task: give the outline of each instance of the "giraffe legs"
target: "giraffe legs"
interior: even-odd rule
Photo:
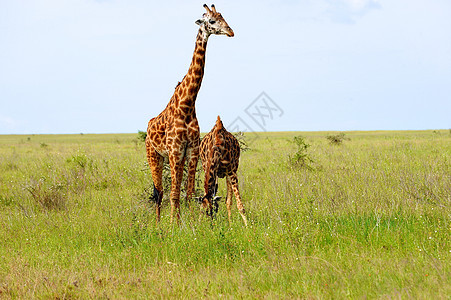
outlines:
[[[230,178],[229,176],[226,176],[227,187],[227,191],[226,202],[228,213],[229,224],[231,224],[231,210],[233,193],[231,185]]]
[[[173,221],[175,213],[176,215],[178,223],[180,219],[180,200],[181,184],[183,176],[183,172],[185,157],[181,154],[173,153],[169,155],[169,159],[171,171],[171,190],[170,194],[171,212],[171,224]]]
[[[188,174],[186,192],[186,201],[190,207],[191,209],[191,205],[189,203],[191,199],[191,197],[194,191],[195,181],[196,170],[198,162],[199,154],[199,147],[197,144],[197,147],[195,147],[189,148],[187,155],[188,159]]]
[[[232,194],[231,189],[235,195],[237,202],[237,207],[239,212],[242,217],[245,224],[247,227],[247,219],[245,215],[245,211],[241,198],[239,191],[238,184],[238,179],[236,174],[232,174],[227,176],[227,206],[229,217],[229,222],[231,222],[231,210]]]
[[[164,158],[160,155],[154,150],[149,147],[145,147],[147,148],[147,157],[149,165],[151,169],[152,179],[154,184],[153,199],[156,204],[156,214],[157,222],[161,221],[160,220],[160,216],[161,204],[163,196],[163,189],[162,178],[163,164]]]

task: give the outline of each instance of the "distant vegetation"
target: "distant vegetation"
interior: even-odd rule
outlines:
[[[161,224],[156,225],[154,204],[149,201],[152,183],[143,143],[138,141],[136,135],[58,135],[0,136],[0,298],[36,299],[110,298],[269,298],[358,299],[362,298],[445,299],[450,296],[451,242],[450,230],[451,200],[451,140],[443,129],[439,135],[429,131],[377,132],[347,132],[338,144],[325,137],[326,133],[261,133],[241,155],[239,173],[240,190],[250,225],[245,228],[233,201],[232,225],[229,226],[225,204],[221,202],[217,219],[199,218],[199,206],[192,201],[190,210],[182,197],[182,222],[178,225],[169,223],[170,212],[167,169]],[[202,193],[203,176],[199,166],[195,197]],[[226,198],[226,183],[221,178],[218,194]]]
[[[233,133],[234,137],[238,140],[240,147],[241,152],[244,152],[249,150],[252,148],[250,148],[246,139],[245,133],[240,131],[241,132]]]
[[[145,131],[138,131],[138,140],[144,142],[145,142],[145,140],[147,136],[147,132]]]
[[[336,145],[340,145],[342,144],[344,140],[349,140],[344,133],[341,133],[333,135],[328,135],[325,137],[329,140],[330,144]]]

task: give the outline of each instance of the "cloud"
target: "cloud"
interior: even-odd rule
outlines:
[[[344,3],[354,12],[360,13],[368,9],[370,9],[378,6],[379,5],[377,1],[373,0],[343,0]]]
[[[373,10],[382,8],[378,0],[327,0],[328,4],[328,8],[326,12],[328,14],[332,21],[339,23],[350,24],[354,24],[357,18],[361,18],[368,13]]]

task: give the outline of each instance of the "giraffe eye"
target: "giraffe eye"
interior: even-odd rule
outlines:
[[[210,25],[211,24],[215,24],[217,22],[214,20],[209,20]]]

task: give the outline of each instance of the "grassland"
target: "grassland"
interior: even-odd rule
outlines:
[[[169,224],[169,207],[165,198],[161,223],[156,225],[153,205],[147,201],[151,184],[150,172],[145,163],[144,145],[135,135],[60,135],[0,136],[0,298],[202,298],[365,298],[423,298],[448,299],[451,294],[451,244],[451,132],[441,131],[368,132],[348,132],[342,145],[333,145],[326,138],[327,132],[263,133],[248,145],[252,148],[242,154],[239,173],[240,187],[251,226],[245,228],[235,206],[232,224],[228,224],[224,204],[213,223],[206,219],[199,221],[197,208],[193,213],[182,203],[182,221],[180,225]],[[292,139],[300,134],[310,146],[304,152],[310,160],[304,166],[290,161],[297,149]],[[225,195],[225,183],[221,181],[219,193]]]

